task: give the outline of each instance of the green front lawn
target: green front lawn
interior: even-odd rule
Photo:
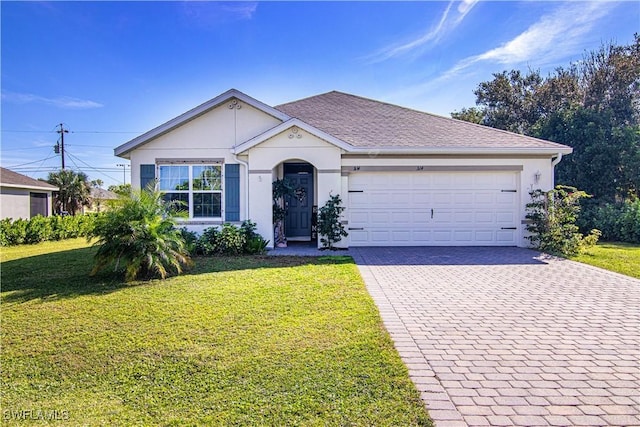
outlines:
[[[596,246],[587,250],[584,254],[570,258],[574,260],[599,267],[640,279],[640,245],[614,242],[600,243]]]
[[[25,424],[17,418],[26,413],[67,418],[65,425],[429,425],[429,418],[386,331],[350,257],[305,258],[251,257],[197,259],[197,266],[188,274],[163,281],[123,283],[108,275],[88,278],[94,251],[82,239],[2,249],[2,336],[0,400],[5,423]]]

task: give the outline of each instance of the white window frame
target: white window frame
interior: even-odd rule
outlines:
[[[217,162],[195,162],[173,161],[171,162],[164,162],[156,164],[158,180],[158,186],[159,190],[166,194],[170,193],[179,194],[188,194],[188,221],[223,221],[225,209],[224,184],[225,180],[224,171],[224,164]],[[188,167],[188,179],[189,181],[188,190],[166,190],[162,189],[160,184],[162,179],[161,172],[162,167]],[[193,186],[194,178],[193,171],[195,167],[216,167],[220,168],[220,190],[194,190]],[[194,194],[220,194],[220,216],[208,217],[194,217]]]

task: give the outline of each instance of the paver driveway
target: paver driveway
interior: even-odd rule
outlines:
[[[536,251],[514,248],[351,248],[351,252],[381,313],[383,320],[437,427],[489,425],[502,426],[640,426],[640,280],[571,261],[544,257]]]

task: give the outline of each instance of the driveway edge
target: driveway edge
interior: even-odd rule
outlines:
[[[408,370],[410,378],[420,393],[420,397],[436,427],[469,427],[456,407],[430,365],[393,307],[388,297],[358,250],[354,248],[350,252],[358,268],[367,289],[378,309],[384,325],[393,341],[395,347]]]

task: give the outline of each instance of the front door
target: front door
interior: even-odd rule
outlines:
[[[289,181],[295,190],[293,195],[285,197],[285,202],[287,206],[287,212],[285,220],[285,227],[286,237],[293,240],[310,240],[311,236],[311,229],[312,209],[314,197],[313,191],[314,187],[313,180],[313,166],[307,163],[286,163],[284,166],[284,178]]]

